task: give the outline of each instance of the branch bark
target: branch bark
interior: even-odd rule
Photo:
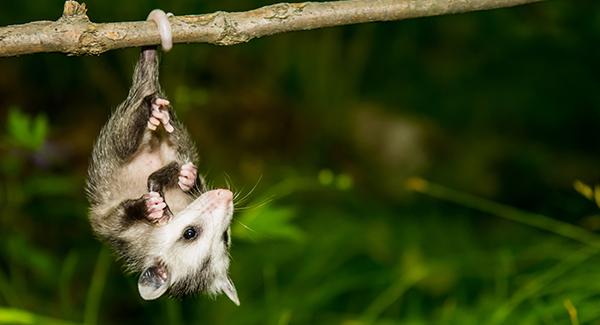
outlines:
[[[292,31],[307,30],[335,26],[380,21],[389,21],[508,7],[541,1],[543,0],[346,0],[327,2],[283,3],[268,6],[245,12],[218,12],[200,15],[174,16],[170,18],[174,43],[208,43],[220,45],[231,45],[246,42],[254,38]],[[71,55],[97,55],[109,50],[128,47],[134,47],[160,44],[160,38],[154,22],[92,23],[87,16],[85,4],[80,4],[75,1],[66,0],[63,15],[56,21],[41,21],[0,27],[0,56],[4,57],[43,52],[62,52]]]

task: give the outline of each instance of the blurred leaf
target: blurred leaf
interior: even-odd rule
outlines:
[[[564,301],[564,305],[569,315],[571,322],[572,325],[579,325],[579,320],[577,314],[578,314],[576,308],[571,300],[572,299],[565,299]]]
[[[9,110],[8,121],[7,120],[8,135],[11,136],[14,141],[20,144],[28,142],[29,125],[30,120],[18,109],[13,107]]]
[[[238,217],[237,221],[232,230],[233,235],[241,239],[259,241],[271,239],[284,239],[288,240],[299,241],[304,239],[304,233],[296,226],[290,222],[296,215],[295,209],[291,208],[274,207],[269,205],[266,205],[261,207],[248,210],[243,213]]]
[[[4,273],[0,271],[0,296],[10,305],[14,305],[18,303],[18,298],[13,289],[13,287],[7,277]]]
[[[80,180],[73,177],[48,175],[41,175],[43,176],[33,177],[28,179],[24,186],[27,192],[31,195],[41,195],[45,196],[77,193],[80,189]]]
[[[95,268],[91,278],[84,310],[84,323],[90,325],[97,324],[100,312],[101,299],[106,285],[106,282],[111,263],[111,256],[106,247],[102,247],[98,255]]]
[[[70,325],[75,323],[63,320],[46,317],[37,315],[25,310],[13,308],[6,308],[0,307],[0,324],[35,324],[58,325]]]
[[[331,185],[334,180],[334,175],[332,171],[328,169],[322,169],[318,174],[318,180],[321,185],[326,186]]]
[[[347,174],[342,173],[337,175],[332,172],[331,170],[327,169],[323,169],[317,174],[317,179],[320,185],[324,186],[328,186],[335,185],[336,190],[341,190],[343,191],[351,189],[353,186],[353,180],[351,176]]]
[[[487,212],[493,215],[551,232],[594,247],[600,247],[600,238],[597,234],[590,232],[583,228],[540,214],[532,213],[466,193],[447,188],[438,184],[431,183],[423,179],[417,178],[412,178],[405,185],[411,190],[467,207]]]
[[[74,273],[76,269],[78,261],[80,258],[76,250],[71,250],[65,258],[62,264],[60,274],[57,283],[59,298],[63,315],[72,315],[73,313],[71,307],[73,304],[70,297],[69,292],[70,286],[72,279]]]
[[[184,85],[180,85],[176,88],[175,95],[175,101],[177,104],[178,110],[180,110],[184,113],[193,107],[198,106],[203,106],[208,102],[209,98],[209,94],[207,89],[198,87],[193,89],[188,87]]]
[[[339,174],[336,180],[336,185],[339,190],[350,190],[353,186],[353,180],[351,176],[347,174]]]
[[[31,133],[33,148],[37,149],[43,144],[46,138],[48,130],[48,122],[46,116],[40,114],[36,116],[33,123],[33,127]]]
[[[9,111],[7,123],[7,127],[9,140],[11,142],[16,146],[20,146],[32,150],[38,150],[44,142],[48,131],[48,122],[46,117],[40,114],[33,118],[21,112],[18,108],[12,107]]]
[[[18,175],[22,168],[22,162],[23,164],[22,158],[17,155],[8,155],[4,157],[3,156],[0,160],[0,165],[1,171],[7,175]]]
[[[366,324],[373,323],[379,316],[382,313],[394,303],[407,293],[409,289],[427,276],[430,272],[429,268],[423,260],[421,254],[418,249],[414,248],[406,250],[403,254],[398,266],[398,271],[392,282],[387,287],[384,291],[379,294],[365,310],[363,316]]]
[[[587,199],[590,200],[593,198],[593,194],[594,192],[592,188],[588,185],[578,180],[575,180],[573,185],[575,190]]]
[[[41,279],[42,279],[47,283],[51,283],[55,280],[57,268],[57,259],[48,249],[36,246],[22,237],[13,236],[4,239],[4,245],[5,252],[13,263],[24,266],[26,269],[30,270]]]

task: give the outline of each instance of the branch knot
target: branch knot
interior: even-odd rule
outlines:
[[[64,6],[63,14],[61,18],[83,18],[88,19],[87,14],[86,16],[87,9],[85,3],[81,3],[81,4],[76,1],[70,0],[66,0]]]
[[[300,14],[303,10],[307,3],[296,3],[292,4],[288,3],[281,3],[266,7],[265,10],[267,7],[270,11],[269,15],[264,18],[271,19],[277,19],[282,20],[286,19],[290,16],[296,14]]]

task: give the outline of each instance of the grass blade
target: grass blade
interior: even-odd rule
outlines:
[[[106,280],[110,266],[110,255],[106,248],[102,248],[99,253],[93,275],[92,274],[91,282],[86,301],[84,312],[84,324],[91,325],[97,324],[101,299],[105,285]]]

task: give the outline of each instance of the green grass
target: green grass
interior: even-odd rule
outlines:
[[[516,314],[515,309],[525,302],[535,300],[543,290],[554,285],[565,277],[569,276],[575,268],[582,267],[589,260],[600,252],[600,239],[597,235],[582,228],[543,215],[527,212],[472,195],[447,188],[438,184],[434,184],[419,178],[412,178],[407,181],[407,186],[410,190],[473,209],[512,221],[520,223],[582,243],[585,246],[569,252],[563,259],[557,261],[550,267],[538,272],[519,287],[504,301],[497,305],[486,323],[493,324],[504,324],[512,314]],[[566,312],[568,312],[571,323],[578,325],[577,310],[567,295],[563,303]],[[585,284],[585,280],[576,284]]]
[[[600,41],[600,1],[577,4],[567,1],[547,1],[537,4],[506,9],[388,23],[360,25],[278,35],[231,47],[181,45],[163,56],[161,80],[179,116],[197,142],[202,160],[198,169],[219,186],[219,178],[240,185],[234,220],[231,272],[241,301],[239,308],[222,296],[213,299],[203,296],[145,302],[138,297],[135,275],[126,275],[92,234],[87,218],[87,203],[82,190],[90,151],[103,121],[126,94],[137,49],[114,50],[97,57],[69,57],[53,53],[0,59],[0,217],[0,319],[3,323],[172,324],[600,324],[599,187],[588,184],[600,179],[597,131],[600,118],[600,84],[597,54]],[[58,17],[61,3],[5,1],[0,12],[1,26]],[[124,2],[106,1],[89,4],[92,21],[128,21],[140,19],[157,3],[135,0]],[[242,10],[265,5],[259,1],[172,1],[167,9],[177,14]],[[406,192],[405,178],[420,174],[440,184],[414,178]]]

